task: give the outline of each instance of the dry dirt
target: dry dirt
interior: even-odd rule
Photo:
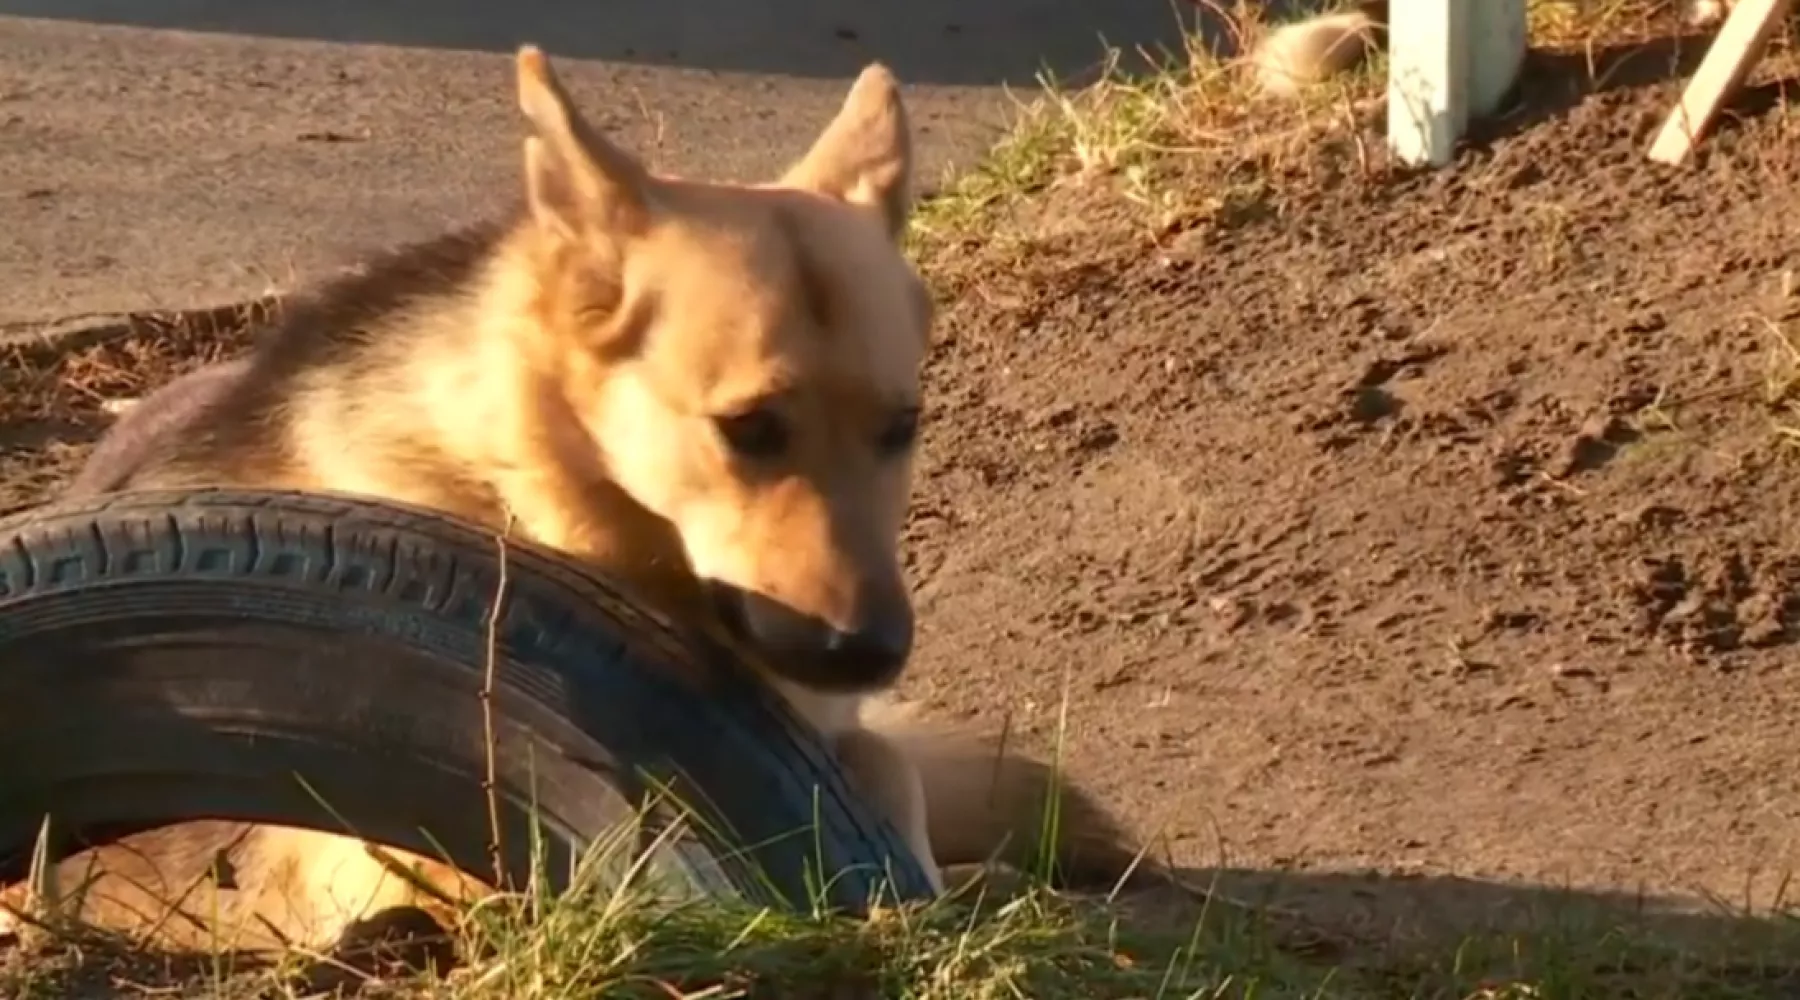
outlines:
[[[1665,86],[1604,92],[1468,154],[1454,171],[1376,184],[1345,174],[1280,209],[1148,240],[1113,200],[1069,190],[1051,197],[1052,214],[1081,224],[939,250],[929,260],[943,307],[930,367],[931,411],[909,546],[924,639],[907,691],[947,717],[1010,725],[1046,746],[1067,692],[1066,757],[1076,773],[1186,865],[1289,872],[1300,888],[1342,870],[1455,875],[1628,891],[1711,893],[1766,906],[1800,850],[1800,427],[1800,144],[1765,89],[1745,99],[1757,114],[1717,137],[1693,171],[1657,169],[1641,153],[1672,92]],[[96,404],[243,343],[241,331],[147,324],[140,337],[46,364],[15,358],[2,375],[14,415],[0,441],[1,504],[36,500],[66,473],[105,418]]]
[[[1266,870],[1440,873],[1629,891],[1708,893],[1769,906],[1800,858],[1800,435],[1800,145],[1767,86],[1738,102],[1759,115],[1719,136],[1693,172],[1666,171],[1642,157],[1673,93],[1665,86],[1606,92],[1467,156],[1455,171],[1371,187],[1345,175],[1275,217],[1178,234],[1151,246],[1112,233],[1104,206],[1070,194],[1061,236],[946,254],[937,262],[945,313],[932,365],[933,416],[911,544],[926,639],[912,690],[943,712],[994,720],[1007,711],[1047,739],[1066,686],[1071,766],[1186,863]],[[1535,81],[1547,100],[1563,82]]]

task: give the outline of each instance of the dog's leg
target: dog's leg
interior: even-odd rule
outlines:
[[[704,591],[681,554],[680,541],[669,526],[638,513],[608,485],[583,480],[569,472],[562,461],[522,462],[498,476],[495,485],[506,511],[521,534],[587,564],[615,569],[613,580],[627,586],[657,610],[676,619],[708,620],[713,612]]]
[[[931,722],[916,715],[916,706],[880,699],[865,704],[860,723],[906,759],[920,781],[936,863],[949,870],[999,861],[1024,872],[1053,856],[1055,883],[1064,888],[1107,892],[1119,884],[1155,884],[1167,878],[1159,866],[1141,854],[1135,838],[1097,799],[1073,783],[1058,767],[1008,749],[1003,740]],[[1052,800],[1057,804],[1053,824],[1046,810]]]
[[[870,799],[894,824],[925,870],[935,893],[942,895],[945,889],[942,874],[933,855],[926,808],[925,793],[920,773],[901,747],[873,731],[854,727],[838,735],[834,744],[841,764],[859,791]]]

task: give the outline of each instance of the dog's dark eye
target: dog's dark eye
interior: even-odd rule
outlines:
[[[733,451],[742,457],[761,460],[777,457],[786,449],[789,438],[788,427],[780,415],[773,410],[758,408],[738,414],[715,418],[715,423],[721,435]]]
[[[912,448],[916,440],[918,431],[919,411],[914,408],[896,414],[883,429],[877,440],[877,446],[884,454],[893,455],[903,454]]]

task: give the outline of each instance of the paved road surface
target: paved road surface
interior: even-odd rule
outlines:
[[[807,0],[306,0],[0,0],[0,329],[86,315],[222,304],[290,284],[367,247],[414,237],[489,211],[514,192],[518,125],[508,55],[520,41],[535,41],[557,56],[572,88],[598,122],[665,169],[716,177],[754,178],[780,168],[826,122],[856,71],[872,57],[888,61],[908,84],[928,180],[986,147],[1010,104],[1004,85],[1028,88],[1043,65],[1066,78],[1093,67],[1108,44],[1171,47],[1194,9],[1182,0],[923,0],[883,3]]]

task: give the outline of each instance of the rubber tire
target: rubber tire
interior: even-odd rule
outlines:
[[[342,831],[451,862],[467,872],[491,872],[483,699],[493,595],[501,588],[501,545],[491,532],[431,511],[345,495],[210,489],[138,492],[49,505],[0,519],[0,847],[17,879],[47,815],[78,839],[56,840],[58,851],[173,821],[211,817]],[[504,879],[529,885],[533,816],[552,889],[566,888],[572,859],[666,787],[694,816],[715,884],[764,905],[864,913],[871,904],[929,896],[928,879],[893,828],[854,795],[815,734],[716,646],[637,609],[604,583],[544,549],[509,540],[492,700]]]

